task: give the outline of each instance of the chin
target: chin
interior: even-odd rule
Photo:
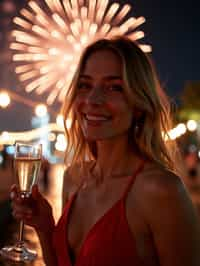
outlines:
[[[93,142],[96,141],[102,141],[107,139],[107,138],[100,136],[102,137],[98,136],[85,136],[86,141],[90,141],[88,142],[93,141]]]
[[[104,141],[112,139],[118,136],[110,135],[101,135],[103,134],[96,135],[92,134],[94,135],[88,135],[90,134],[86,135],[85,134],[85,139],[88,141],[94,141],[92,142],[97,141]]]

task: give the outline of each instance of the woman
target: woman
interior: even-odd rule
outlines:
[[[199,225],[196,212],[181,180],[178,176],[178,152],[174,142],[167,140],[167,132],[171,126],[167,98],[161,88],[150,60],[135,43],[125,37],[117,37],[111,40],[100,40],[86,48],[82,56],[75,76],[66,98],[63,111],[65,118],[71,117],[72,125],[70,130],[66,128],[68,140],[68,148],[65,157],[71,159],[70,166],[66,172],[64,179],[63,192],[63,201],[64,207],[63,214],[55,228],[51,208],[35,186],[32,192],[33,202],[31,206],[22,204],[15,186],[12,191],[14,215],[17,219],[24,219],[26,223],[33,226],[39,235],[46,265],[66,266],[70,265],[85,266],[119,265],[150,266],[200,266],[200,255],[199,251],[200,243]]]

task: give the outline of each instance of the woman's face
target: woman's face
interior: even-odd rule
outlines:
[[[124,87],[122,72],[122,63],[120,57],[110,50],[101,50],[93,53],[88,59],[82,72],[81,72],[76,90],[77,90],[74,106],[77,117],[85,138],[89,141],[93,141],[104,140],[128,134],[128,131],[131,126],[133,118],[133,114],[132,109],[128,103],[123,87]]]

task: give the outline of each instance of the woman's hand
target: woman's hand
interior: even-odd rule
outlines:
[[[49,230],[53,230],[54,226],[54,220],[51,207],[47,200],[41,195],[38,189],[38,185],[33,185],[31,195],[27,198],[22,198],[18,189],[16,185],[13,185],[11,189],[11,193],[10,195],[12,202],[13,216],[18,220],[23,220],[26,224],[35,228],[35,229],[38,233],[43,232],[49,232]]]

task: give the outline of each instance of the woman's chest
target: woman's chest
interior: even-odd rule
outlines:
[[[80,253],[82,248],[94,232],[100,235],[98,239],[102,239],[102,234],[107,235],[109,234],[108,227],[112,230],[118,229],[112,235],[113,239],[110,243],[114,242],[117,234],[119,235],[118,240],[124,242],[128,238],[130,241],[132,248],[132,242],[134,242],[136,252],[142,260],[145,265],[153,266],[157,265],[154,247],[152,238],[147,226],[138,211],[136,204],[132,203],[130,208],[130,200],[126,200],[125,203],[124,213],[121,212],[119,201],[121,198],[120,188],[118,194],[114,193],[115,196],[108,197],[100,193],[97,198],[93,194],[82,197],[78,197],[72,207],[67,226],[67,237],[70,250],[74,257],[77,258]],[[119,225],[122,227],[127,227],[119,229],[117,225],[120,215],[124,215],[125,220]],[[102,229],[103,220],[105,222],[106,226]],[[133,222],[132,215],[135,217]]]
[[[109,187],[100,189],[97,191],[91,191],[87,190],[83,191],[77,195],[72,203],[68,216],[67,231],[67,237],[69,245],[77,257],[79,253],[81,248],[87,239],[90,234],[94,231],[94,229],[98,231],[102,220],[106,220],[108,216],[112,215],[112,211],[122,198],[124,185],[123,183],[121,187],[116,184],[114,188]]]

